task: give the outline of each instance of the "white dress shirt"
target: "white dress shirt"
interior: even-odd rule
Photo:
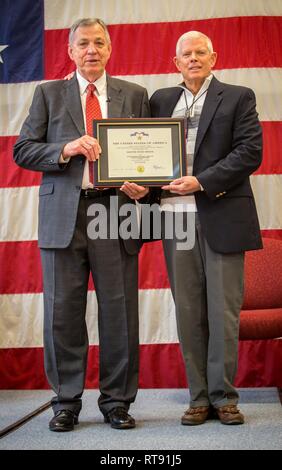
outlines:
[[[106,75],[105,71],[100,78],[94,82],[96,88],[95,93],[99,101],[100,106],[103,120],[108,117],[107,100],[107,88]],[[86,117],[85,113],[86,107],[86,103],[87,87],[89,83],[86,79],[81,76],[77,70],[76,73],[79,86],[82,107],[84,120],[84,125],[86,130]],[[89,180],[89,169],[88,160],[86,160],[84,168],[83,178],[82,183],[82,188],[85,189],[89,188],[93,188],[93,184]]]
[[[187,163],[186,174],[191,177],[193,173],[193,163],[195,146],[198,129],[198,126],[202,110],[207,95],[205,92],[208,88],[213,77],[211,73],[205,80],[201,88],[195,96],[187,88],[183,87],[184,91],[181,95],[174,109],[171,117],[185,117],[186,115],[187,107],[189,110],[189,119],[187,136],[186,141],[186,165]],[[176,195],[175,197],[163,198],[160,205],[162,211],[165,210],[176,212],[197,212],[197,209],[194,194],[182,196]]]
[[[95,94],[99,101],[100,106],[103,120],[108,117],[108,104],[107,89],[106,72],[104,71],[103,75],[93,83],[96,87]],[[76,74],[78,82],[82,108],[84,121],[84,126],[86,130],[86,103],[87,87],[89,83],[77,70]],[[93,184],[89,180],[89,168],[88,161],[86,158],[84,169],[82,183],[82,188],[84,189],[93,188]],[[62,163],[66,163],[71,159],[64,159],[61,155],[59,162]]]

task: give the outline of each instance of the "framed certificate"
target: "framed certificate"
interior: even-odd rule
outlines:
[[[180,118],[137,118],[121,119],[105,119],[93,121],[94,135],[99,142],[102,149],[100,157],[94,164],[94,187],[120,187],[124,181],[135,182],[143,186],[162,186],[186,174],[186,147],[184,129],[184,119]]]

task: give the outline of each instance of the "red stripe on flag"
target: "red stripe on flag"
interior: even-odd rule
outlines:
[[[18,187],[23,186],[25,187],[30,186],[39,185],[42,177],[40,172],[34,172],[29,170],[25,170],[16,165],[13,159],[13,147],[17,139],[17,136],[7,136],[5,137],[0,137],[0,162],[1,166],[0,177],[0,187]]]
[[[41,173],[25,170],[16,165],[13,160],[13,146],[17,137],[13,136],[14,137],[0,137],[0,160],[1,164],[0,179],[0,187],[21,187],[36,186],[41,183]],[[267,175],[276,174],[282,174],[281,144],[282,140],[282,121],[271,121],[269,122],[262,122],[264,145],[264,152],[262,164],[255,174],[263,174]]]
[[[267,230],[265,229],[260,232],[262,232],[262,236],[266,238],[272,238],[282,240],[282,229],[271,229]]]
[[[24,241],[20,242],[4,242],[0,243],[0,259],[5,260],[1,265],[0,276],[0,294],[38,293],[42,291],[43,287],[41,266],[39,249],[36,241]]]
[[[235,383],[237,387],[282,387],[282,376],[280,372],[282,360],[282,340],[274,339],[272,340],[239,341],[239,358],[238,371]],[[180,351],[179,344],[174,343],[170,344],[140,345],[140,365],[139,388],[186,388],[187,384],[182,356]],[[0,389],[45,389],[49,388],[44,372],[42,348],[12,348],[10,349],[0,349]],[[86,388],[98,388],[99,346],[90,346],[89,350],[86,383]]]
[[[109,29],[113,45],[113,53],[106,71],[113,75],[130,75],[175,73],[176,69],[171,58],[175,55],[175,46],[179,36],[189,30],[199,30],[206,34],[212,39],[215,51],[219,54],[215,69],[267,67],[282,67],[282,17],[275,17],[257,16],[250,17],[214,18],[206,20],[196,20],[192,21],[133,24],[110,25]],[[69,72],[74,69],[73,63],[69,58],[67,52],[68,34],[69,30],[62,29],[58,30],[45,30],[45,79],[53,79],[62,78]],[[265,41],[261,38],[267,38],[267,48]]]
[[[37,241],[22,241],[18,242],[0,242],[0,259],[6,260],[1,267],[0,274],[0,294],[14,294],[37,293],[43,293],[43,288],[42,269],[41,267],[40,252]],[[94,289],[92,278],[90,276],[89,283],[89,291]]]
[[[263,160],[261,165],[255,174],[262,174],[266,175],[277,174],[282,174],[281,144],[282,142],[282,121],[273,121],[271,122],[261,122],[263,131]]]
[[[0,275],[0,294],[41,293],[43,284],[39,249],[38,250],[37,241],[24,241],[22,242],[4,242],[0,243],[0,259],[6,260],[1,266]],[[163,251],[161,241],[144,244],[139,257],[139,289],[165,289],[170,287],[166,269]],[[269,238],[273,238],[282,240],[282,229],[278,230],[262,230],[263,237]],[[89,290],[93,290],[94,287],[91,275],[89,281]]]
[[[36,241],[23,241],[19,242],[0,242],[0,259],[5,260],[1,267],[0,274],[0,294],[42,293],[43,288],[40,252]],[[169,288],[169,283],[167,275],[161,242],[152,242],[143,246],[140,256],[139,271],[139,289],[150,289]],[[89,290],[93,290],[94,287],[91,275],[89,281]]]
[[[24,390],[37,389],[47,389],[49,388],[47,380],[45,376],[43,363],[44,357],[43,348],[8,348],[6,349],[0,349],[0,389],[20,389]]]
[[[142,248],[141,252],[139,256],[139,289],[154,289],[169,288],[170,286],[167,273],[161,240],[155,242],[145,243]]]

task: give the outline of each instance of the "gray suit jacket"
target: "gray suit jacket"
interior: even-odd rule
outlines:
[[[85,159],[82,155],[72,158],[68,164],[62,165],[58,163],[64,145],[70,141],[78,138],[85,134],[84,124],[78,83],[75,75],[70,81],[60,80],[37,85],[28,116],[24,123],[19,137],[14,148],[14,160],[20,166],[30,170],[44,172],[39,192],[39,247],[44,248],[64,248],[69,245],[73,236],[76,220],[80,194]],[[107,92],[110,99],[108,106],[108,117],[146,117],[150,115],[147,91],[139,85],[107,76]],[[140,240],[128,240],[123,242],[128,253],[136,253],[140,247]],[[120,202],[132,202],[119,190]]]

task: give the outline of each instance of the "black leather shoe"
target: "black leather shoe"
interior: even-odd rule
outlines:
[[[49,424],[49,428],[51,431],[60,432],[64,432],[71,431],[74,429],[74,425],[79,423],[78,422],[78,416],[74,414],[75,413],[71,410],[67,409],[68,410],[60,410],[56,412],[54,416],[51,420]]]
[[[127,429],[134,428],[135,426],[135,422],[134,418],[130,416],[127,412],[125,408],[121,407],[116,407],[111,410],[104,418],[104,422],[109,423],[110,423],[112,428],[119,429]]]

